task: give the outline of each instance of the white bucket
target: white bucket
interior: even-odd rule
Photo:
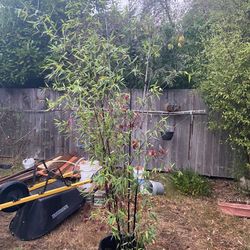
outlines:
[[[160,195],[164,194],[164,187],[162,183],[153,181],[150,180],[150,182],[152,186],[152,194],[155,195]]]
[[[161,182],[157,182],[149,180],[147,181],[146,181],[142,184],[141,189],[140,188],[141,193],[145,194],[160,195],[164,194],[164,188],[163,184],[159,183]]]
[[[84,181],[88,179],[91,179],[95,173],[96,174],[102,167],[99,165],[99,161],[95,161],[91,162],[92,161],[86,161],[84,160],[79,163],[81,175],[80,181]],[[85,190],[85,192],[88,192],[91,188],[94,185],[91,183],[87,183],[82,186]]]
[[[32,158],[26,158],[28,159],[24,159],[22,162],[23,165],[25,169],[28,169],[34,166],[35,164],[35,160]]]

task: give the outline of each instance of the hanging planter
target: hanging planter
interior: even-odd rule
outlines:
[[[165,140],[171,140],[174,134],[174,128],[172,125],[170,128],[169,126],[165,132],[161,134],[162,139]]]

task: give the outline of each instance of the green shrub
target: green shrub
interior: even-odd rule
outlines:
[[[203,177],[202,177],[193,171],[191,170],[185,170],[181,171],[174,171],[171,175],[171,179],[173,183],[177,190],[186,195],[197,196],[209,196],[211,193],[211,187],[209,182]]]

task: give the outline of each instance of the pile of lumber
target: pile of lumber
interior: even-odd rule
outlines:
[[[56,174],[60,174],[60,172],[64,174],[71,171],[78,170],[79,170],[79,167],[71,163],[75,163],[80,160],[80,157],[76,156],[68,155],[66,156],[59,156],[55,158],[45,161],[49,171],[51,171],[55,173]],[[31,168],[20,171],[12,175],[6,176],[0,178],[0,184],[10,181],[16,180],[17,181],[22,181],[26,182],[31,180],[33,177],[35,171],[35,173],[36,177],[40,177],[46,175],[45,166],[41,163],[38,164],[40,165]]]

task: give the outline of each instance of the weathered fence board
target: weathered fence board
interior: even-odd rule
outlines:
[[[38,157],[49,158],[59,154],[68,153],[74,153],[78,151],[77,143],[73,140],[73,136],[66,138],[61,135],[54,124],[54,119],[65,117],[69,117],[70,112],[52,111],[54,112],[44,112],[47,109],[46,98],[54,100],[58,97],[58,93],[49,90],[31,89],[2,89],[0,91],[0,156],[16,156],[25,157],[29,156]],[[152,161],[149,167],[153,167],[168,166],[173,163],[179,168],[191,168],[204,175],[224,177],[231,177],[234,164],[235,164],[235,156],[230,148],[224,141],[224,135],[220,132],[213,132],[208,129],[207,125],[208,119],[207,115],[199,115],[183,114],[181,115],[172,115],[168,117],[168,124],[175,127],[175,132],[171,141],[165,141],[160,138],[156,142],[157,146],[166,149],[168,153],[161,159]],[[158,99],[153,100],[150,110],[164,110],[166,103],[181,105],[181,110],[199,110],[206,109],[206,107],[196,90],[168,90]],[[152,128],[160,118],[162,116],[154,114],[147,117],[147,123],[143,126],[142,131]],[[142,91],[134,89],[132,98],[134,109],[138,108],[135,104],[136,98],[142,96]]]

